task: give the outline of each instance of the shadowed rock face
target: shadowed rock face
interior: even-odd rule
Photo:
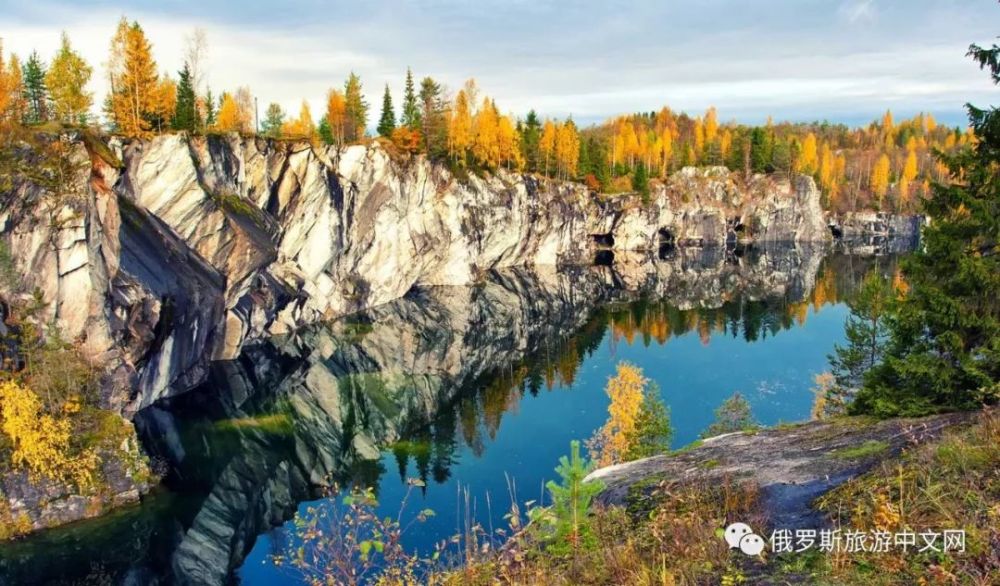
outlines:
[[[380,450],[424,427],[466,394],[475,392],[489,379],[585,328],[594,311],[607,302],[666,297],[688,307],[718,307],[736,295],[801,299],[811,290],[823,253],[814,249],[779,248],[748,252],[741,259],[725,251],[680,251],[671,260],[642,263],[633,258],[631,276],[606,267],[530,271],[515,269],[495,273],[476,287],[436,287],[417,290],[401,299],[330,324],[316,325],[246,348],[239,360],[216,363],[207,384],[190,393],[141,411],[137,423],[152,455],[169,462],[173,471],[167,485],[201,486],[206,495],[186,526],[170,561],[170,571],[181,583],[221,583],[252,547],[257,535],[293,515],[298,502],[316,497],[331,480],[355,479],[376,485]]]
[[[676,248],[662,258],[654,252],[619,253],[613,266],[513,268],[489,273],[477,286],[419,287],[402,298],[344,318],[318,323],[247,345],[236,360],[214,361],[204,382],[190,392],[168,398],[140,411],[135,422],[148,453],[170,469],[164,484],[178,502],[160,510],[152,499],[153,519],[137,520],[102,539],[85,540],[84,550],[64,563],[70,570],[49,569],[66,574],[88,567],[81,559],[102,559],[116,576],[134,576],[141,582],[155,575],[183,584],[220,584],[230,579],[261,533],[292,517],[300,501],[317,498],[331,481],[378,485],[380,451],[395,441],[413,439],[499,385],[506,394],[510,371],[543,369],[541,357],[570,344],[581,352],[604,335],[608,317],[601,311],[609,304],[620,307],[637,300],[665,300],[681,309],[723,308],[734,299],[779,299],[775,308],[809,299],[826,250],[813,246],[757,246],[748,248]],[[449,453],[428,464],[433,473],[449,465]],[[852,259],[849,269],[862,274],[867,264]],[[22,563],[27,572],[39,566],[28,558]],[[503,398],[501,408],[517,403]]]
[[[231,136],[197,137],[165,135],[146,141],[111,140],[105,152],[90,152],[82,141],[71,144],[78,175],[69,182],[73,197],[53,196],[34,184],[22,183],[0,198],[0,237],[9,247],[27,290],[38,287],[67,338],[81,339],[89,353],[107,366],[106,405],[129,414],[158,400],[189,390],[204,380],[211,360],[234,359],[247,342],[397,300],[416,286],[456,286],[472,284],[488,271],[519,266],[591,264],[598,248],[608,248],[608,260],[625,251],[656,252],[665,242],[716,245],[739,242],[825,242],[830,238],[814,183],[804,176],[785,183],[760,176],[744,182],[721,167],[680,170],[664,184],[656,184],[647,202],[634,195],[597,198],[581,185],[502,171],[462,182],[422,157],[394,162],[379,146],[317,149],[308,145]]]

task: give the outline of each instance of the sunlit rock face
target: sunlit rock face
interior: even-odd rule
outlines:
[[[504,171],[459,179],[423,157],[395,160],[377,144],[337,149],[235,136],[189,137],[179,133],[136,142],[114,139],[99,153],[73,142],[77,176],[70,183],[72,197],[55,196],[32,184],[19,184],[0,201],[0,237],[9,246],[16,270],[24,276],[24,291],[39,288],[64,336],[81,341],[90,354],[107,366],[106,403],[129,414],[161,398],[183,393],[204,380],[211,360],[236,358],[248,342],[387,303],[420,286],[459,286],[477,282],[488,272],[511,267],[591,264],[604,253],[655,252],[667,244],[706,246],[753,242],[824,243],[830,238],[815,183],[804,176],[789,182],[758,176],[745,180],[721,167],[681,169],[664,184],[654,183],[651,195],[595,196],[582,185]]]

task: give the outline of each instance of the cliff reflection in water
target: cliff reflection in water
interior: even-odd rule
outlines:
[[[169,470],[166,480],[174,504],[135,527],[125,551],[95,539],[79,547],[77,555],[104,560],[103,570],[119,577],[129,574],[141,583],[163,576],[181,583],[223,583],[239,567],[260,534],[292,517],[301,501],[317,498],[331,481],[378,486],[384,474],[418,475],[431,485],[448,480],[456,453],[464,445],[477,457],[489,458],[489,441],[501,432],[504,415],[521,404],[521,398],[572,385],[585,358],[609,338],[609,344],[667,344],[671,338],[695,331],[705,344],[714,336],[733,336],[753,342],[807,321],[809,310],[847,298],[873,263],[872,258],[831,254],[822,249],[773,247],[761,250],[681,249],[665,252],[665,259],[618,257],[612,266],[506,271],[489,275],[479,286],[418,289],[401,300],[328,324],[322,324],[248,348],[237,361],[216,363],[208,381],[194,392],[151,406],[136,421],[149,451]],[[47,565],[48,572],[70,572],[72,558]],[[390,448],[399,470],[386,471],[381,455]],[[894,258],[879,260],[879,270],[893,272]]]

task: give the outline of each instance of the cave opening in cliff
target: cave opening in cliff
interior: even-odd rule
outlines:
[[[664,227],[660,227],[657,233],[658,237],[658,256],[661,260],[665,260],[673,256],[676,249],[676,242],[674,234],[668,229]]]
[[[605,234],[592,234],[592,238],[594,243],[597,247],[606,248],[613,248],[615,243],[613,234],[609,233]]]
[[[614,251],[605,249],[603,250],[599,250],[595,253],[594,262],[594,266],[612,266],[614,262]]]

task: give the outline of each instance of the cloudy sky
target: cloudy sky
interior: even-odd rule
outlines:
[[[35,48],[46,61],[55,52],[62,29],[96,70],[92,85],[99,104],[106,88],[103,65],[116,23],[122,14],[139,21],[151,39],[160,69],[173,72],[181,67],[184,39],[196,26],[205,29],[209,40],[208,82],[215,93],[248,84],[262,106],[274,100],[295,113],[303,98],[319,113],[328,87],[341,85],[351,69],[360,74],[376,119],[383,86],[389,82],[398,105],[407,65],[420,77],[429,75],[455,90],[470,76],[505,110],[521,115],[531,108],[551,117],[573,116],[578,122],[591,123],[618,113],[652,110],[666,104],[677,110],[699,113],[713,104],[722,118],[754,123],[766,118],[864,123],[890,108],[900,117],[926,110],[951,125],[963,122],[962,103],[997,104],[997,90],[964,54],[970,42],[992,43],[1000,33],[1000,8],[996,0],[675,0],[619,2],[614,0],[417,0],[332,2],[244,0],[241,6],[219,0],[102,2],[37,0],[0,0],[0,33],[6,50],[25,55]]]

